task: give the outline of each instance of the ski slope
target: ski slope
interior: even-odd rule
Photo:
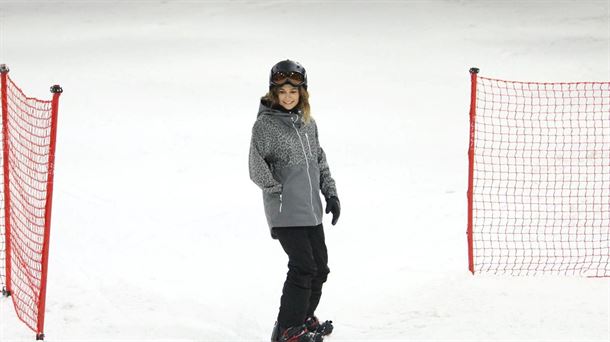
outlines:
[[[248,153],[250,136],[260,97],[266,93],[269,68],[286,57],[300,62],[307,68],[312,109],[344,210],[336,227],[325,217],[330,273],[317,314],[322,319],[333,319],[336,329],[329,341],[608,341],[610,337],[610,280],[566,277],[511,277],[472,276],[467,269],[466,218],[467,158],[469,126],[470,66],[480,67],[482,76],[525,81],[610,81],[610,5],[608,1],[183,1],[0,1],[0,62],[9,64],[11,78],[31,96],[50,99],[49,86],[58,82],[64,89],[60,102],[45,333],[47,341],[268,341],[276,316],[288,260],[278,242],[269,238],[260,191],[248,178]],[[17,320],[10,300],[0,299],[0,342],[30,341],[35,335]]]

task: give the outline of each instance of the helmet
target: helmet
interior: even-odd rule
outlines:
[[[288,60],[283,61],[279,62],[273,66],[270,73],[269,84],[270,89],[274,86],[279,86],[284,84],[289,83],[295,86],[302,86],[307,90],[307,76],[305,68],[299,63],[294,61]]]

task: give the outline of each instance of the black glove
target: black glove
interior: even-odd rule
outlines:
[[[327,203],[325,211],[327,214],[332,211],[333,216],[332,221],[332,225],[335,225],[340,215],[340,202],[338,198],[339,197],[332,196],[334,197],[327,198],[326,201]]]

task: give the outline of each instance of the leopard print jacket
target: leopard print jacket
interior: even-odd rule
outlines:
[[[261,102],[257,119],[253,127],[249,158],[249,170],[252,181],[259,186],[263,193],[263,201],[267,220],[270,228],[296,226],[315,226],[322,223],[322,206],[319,195],[320,191],[327,198],[337,195],[335,182],[331,175],[325,153],[319,143],[317,126],[314,119],[304,123],[300,112],[286,112],[269,108],[267,104]]]

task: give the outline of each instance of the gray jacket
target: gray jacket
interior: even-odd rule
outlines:
[[[321,224],[323,211],[319,193],[321,192],[327,198],[337,195],[335,183],[331,176],[324,152],[319,143],[316,123],[312,118],[308,124],[303,122],[301,113],[288,113],[273,109],[261,102],[257,119],[253,127],[249,158],[249,167],[250,177],[262,190],[265,213],[269,227],[314,226]]]

